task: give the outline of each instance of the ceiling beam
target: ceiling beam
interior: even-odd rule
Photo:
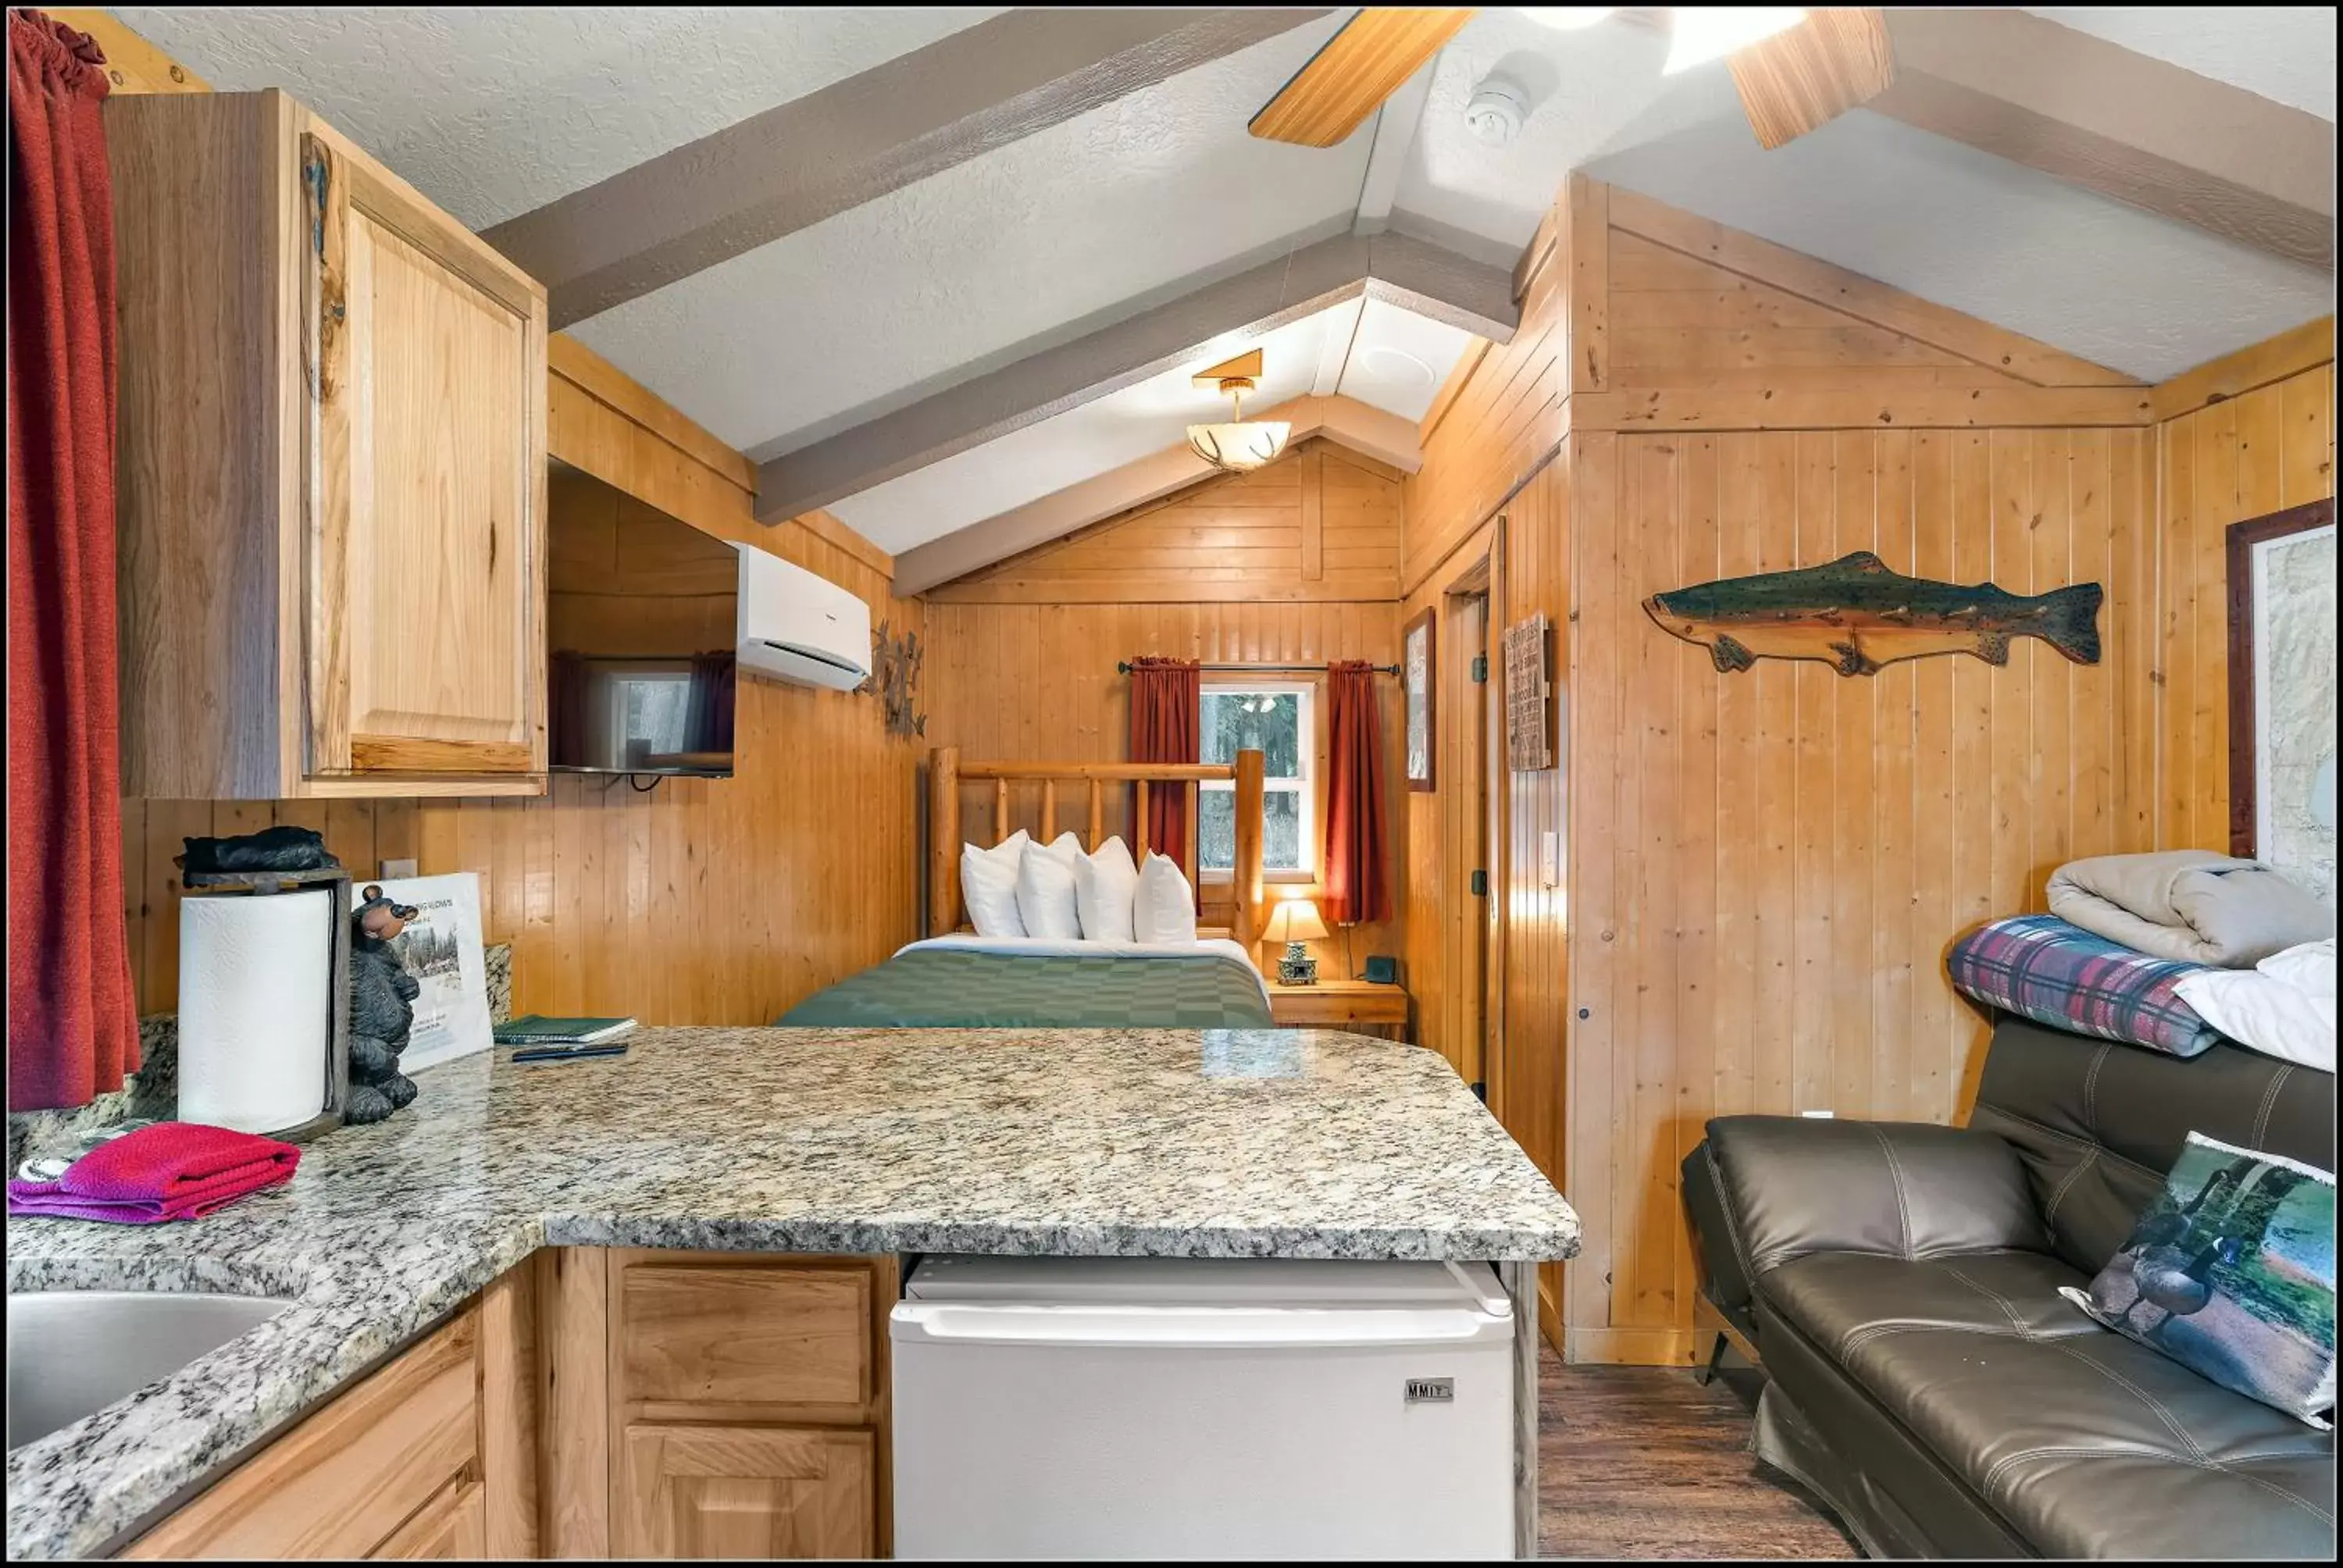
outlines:
[[[1145,457],[897,555],[893,589],[900,597],[923,592],[1221,474],[1183,444]],[[1413,423],[1345,397],[1311,395],[1250,414],[1290,422],[1289,452],[1312,437],[1322,437],[1406,473],[1417,472],[1423,460]]]
[[[762,464],[758,476],[758,516],[774,523],[854,494],[1173,368],[1227,354],[1276,327],[1365,294],[1499,342],[1509,340],[1520,318],[1506,273],[1409,236],[1393,233],[1365,238],[1345,234],[1312,244],[1238,275],[1201,286],[1141,314],[1051,347]]]
[[[724,128],[488,229],[483,237],[548,287],[551,327],[560,329],[1018,139],[1327,15],[1326,8],[1182,9],[1016,9]]]
[[[2334,269],[2335,126],[2317,116],[2019,10],[1890,10],[1896,80],[1865,107],[2121,201],[2305,266]]]

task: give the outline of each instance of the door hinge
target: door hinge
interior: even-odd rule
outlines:
[[[1477,869],[1470,872],[1469,888],[1472,895],[1477,897],[1487,897],[1489,890],[1488,875],[1486,869]]]
[[[1470,667],[1470,678],[1474,683],[1486,683],[1488,677],[1488,659],[1486,654],[1479,654],[1473,658]]]

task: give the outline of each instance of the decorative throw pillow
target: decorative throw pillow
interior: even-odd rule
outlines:
[[[1135,940],[1141,943],[1192,945],[1196,941],[1194,890],[1176,862],[1159,853],[1150,851],[1137,879],[1133,917]]]
[[[977,935],[984,937],[1021,937],[1027,933],[1019,912],[1016,895],[1017,877],[1030,838],[1021,829],[1001,843],[988,849],[964,843],[960,862],[961,900]]]
[[[2187,976],[2176,987],[2179,998],[2222,1034],[2250,1050],[2332,1074],[2337,1061],[2337,1003],[2332,994],[2321,997],[2258,970],[2215,970]]]
[[[2336,1400],[2335,1177],[2281,1156],[2243,1150],[2191,1132],[2159,1195],[2141,1216],[2130,1238],[2085,1292],[2064,1287],[2061,1293],[2105,1325],[2158,1351],[2215,1382],[2323,1429]]]
[[[1016,903],[1027,936],[1072,940],[1083,935],[1078,914],[1075,866],[1083,858],[1078,839],[1069,830],[1049,844],[1030,843],[1023,856],[1016,881]]]
[[[1085,940],[1127,941],[1136,940],[1133,910],[1140,872],[1122,839],[1118,836],[1110,838],[1096,852],[1081,857],[1073,866],[1081,931]]]

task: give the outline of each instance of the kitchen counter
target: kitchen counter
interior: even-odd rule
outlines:
[[[1577,1251],[1578,1217],[1438,1055],[1416,1048],[1324,1031],[664,1030],[639,1030],[625,1059],[517,1069],[499,1051],[426,1070],[417,1104],[381,1125],[339,1130],[308,1149],[295,1181],[197,1222],[139,1228],[58,1220],[8,1221],[8,1288],[209,1289],[295,1296],[297,1307],[140,1393],[7,1456],[9,1557],[84,1556],[111,1548],[232,1457],[299,1416],[542,1245],[596,1245],[873,1253],[923,1252],[1530,1261],[1564,1259]]]

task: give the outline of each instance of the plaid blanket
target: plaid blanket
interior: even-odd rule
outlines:
[[[1956,940],[1946,960],[1951,983],[1963,994],[1993,1008],[2065,1030],[2139,1045],[2179,1058],[2194,1057],[2223,1038],[2177,994],[2176,983],[2207,966],[2152,957],[2100,937],[2052,915],[2031,915],[1991,922]]]
[[[1023,1027],[1258,1029],[1274,1028],[1258,978],[1238,960],[1216,952],[1185,956],[1013,954],[922,947],[905,952],[812,995],[775,1021],[785,1027],[1019,1028]]]

